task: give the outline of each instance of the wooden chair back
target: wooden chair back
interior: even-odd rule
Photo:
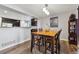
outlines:
[[[37,32],[37,29],[31,29],[31,32]]]
[[[57,34],[55,35],[55,39],[59,39],[60,35],[60,34],[62,30],[59,30]]]
[[[55,37],[55,39],[56,51],[55,52],[59,54],[60,52],[60,34],[62,30],[59,30]]]

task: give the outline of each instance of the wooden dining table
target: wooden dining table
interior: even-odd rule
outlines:
[[[41,36],[43,39],[44,40],[47,38],[45,37],[51,37],[49,38],[54,39],[55,36],[58,31],[39,31],[35,32],[32,32],[32,36],[31,43],[31,52],[32,50],[33,44],[32,40],[33,42],[33,35]],[[54,52],[54,47],[53,45],[52,48],[52,55]],[[54,45],[53,40],[52,43]],[[45,44],[45,41],[43,41],[44,42]]]
[[[35,32],[32,32],[32,34],[39,35],[50,36],[55,36],[57,32],[58,31],[39,31]]]

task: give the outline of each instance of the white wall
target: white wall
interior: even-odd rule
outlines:
[[[68,23],[69,17],[72,13],[76,14],[77,18],[78,18],[77,10],[74,10],[74,11],[63,13],[57,14],[53,16],[58,16],[58,28],[50,28],[52,31],[52,29],[57,30],[62,29],[61,35],[60,38],[63,39],[68,39]],[[48,18],[44,18],[40,19],[41,27],[44,28],[48,28],[50,25],[50,17],[46,17]]]
[[[29,40],[28,36],[29,38],[29,34],[27,33],[31,33],[29,31],[29,29],[19,28],[20,27],[15,27],[13,28],[0,28],[0,49],[3,48],[8,47],[6,46],[11,46],[15,44],[17,44],[26,40]]]
[[[14,27],[10,28],[1,28],[0,26],[0,50],[4,49],[9,47],[20,43],[24,41],[30,40],[30,28]],[[29,16],[18,13],[15,11],[8,9],[4,7],[0,7],[0,19],[1,21],[1,17],[12,18],[12,19],[21,20],[29,20],[32,18]],[[7,10],[7,13],[4,13],[4,10]],[[26,16],[26,17],[25,18],[25,16]]]

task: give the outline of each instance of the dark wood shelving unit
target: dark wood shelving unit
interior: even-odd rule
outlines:
[[[77,19],[74,17],[76,17],[75,14],[71,14],[71,15],[68,22],[68,31],[69,35],[68,40],[69,38],[69,44],[72,44],[77,45]]]
[[[77,26],[77,35],[79,38],[79,5],[77,9],[78,11],[78,15]],[[78,40],[79,42],[79,39]]]

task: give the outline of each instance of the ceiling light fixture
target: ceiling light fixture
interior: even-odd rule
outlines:
[[[44,6],[43,11],[46,15],[49,15],[50,14],[48,10],[47,11],[48,4],[45,4],[45,8]]]

